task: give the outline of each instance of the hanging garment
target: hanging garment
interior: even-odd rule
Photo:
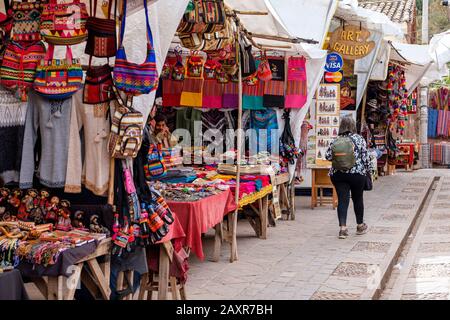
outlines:
[[[239,100],[239,86],[237,81],[235,81],[235,77],[232,77],[231,80],[226,83],[222,84],[223,86],[222,104],[222,108],[229,108],[231,109],[238,108]]]
[[[26,112],[26,104],[17,100],[12,93],[0,86],[0,176],[5,184],[12,182],[19,182],[19,175],[21,162],[23,138]]]
[[[305,104],[307,100],[307,84],[306,63],[306,59],[303,57],[290,57],[288,61],[288,68],[286,89],[285,106],[287,108],[302,108]]]
[[[243,109],[246,110],[265,110],[265,109],[263,105],[264,83],[263,81],[257,81],[259,82],[255,85],[249,85],[244,83],[243,86]]]
[[[218,71],[221,67],[220,63],[210,59],[204,64],[204,79],[205,79],[203,87],[203,108],[221,108],[222,106],[223,85],[217,79],[217,75]]]
[[[268,59],[271,71],[272,71],[272,80],[264,82],[264,88],[263,107],[273,107],[280,108],[284,107],[285,101],[285,71],[284,58],[273,57]]]
[[[27,108],[20,174],[20,188],[23,189],[31,188],[33,184],[33,178],[35,166],[35,156],[33,152],[37,138],[37,133],[39,128],[41,140],[41,146],[38,171],[37,176],[42,184],[50,188],[59,188],[65,186],[68,157],[69,135],[72,98],[61,100],[46,100],[30,90]]]
[[[189,57],[187,61],[186,74],[183,85],[183,89],[180,100],[180,106],[193,107],[202,107],[203,99],[203,86],[204,82],[203,73],[204,61],[201,56],[194,55]]]
[[[181,109],[177,110],[176,119],[176,129],[185,129],[189,131],[191,136],[191,140],[193,140],[196,134],[200,134],[202,129],[201,122],[202,112],[201,110],[186,108]],[[199,129],[195,130],[196,121],[199,125],[198,124]]]
[[[82,93],[79,92],[74,95],[72,104],[71,117],[69,147],[69,152],[70,156],[68,161],[66,177],[65,192],[70,193],[81,193],[81,184],[83,184],[96,195],[101,196],[106,196],[108,191],[109,179],[110,156],[108,152],[108,139],[110,131],[110,124],[107,115],[109,111],[109,104],[105,103],[96,105],[84,104],[82,100]],[[83,137],[80,136],[80,132],[83,128]],[[84,155],[81,154],[84,149]],[[81,145],[83,140],[84,146]]]
[[[250,118],[250,129],[256,129],[257,148],[257,152],[266,151],[272,153],[272,146],[276,150],[276,145],[275,145],[278,141],[279,135],[277,131],[275,132],[278,128],[277,115],[276,110],[270,109],[266,110],[261,110],[251,111]],[[272,136],[274,136],[275,140],[272,140]]]
[[[435,138],[437,135],[437,126],[438,110],[432,108],[428,108],[428,137],[431,138]]]
[[[223,112],[216,110],[210,110],[210,111],[202,113],[202,123],[203,141],[203,145],[210,148],[211,150],[222,145],[222,154],[223,152],[223,148],[225,135],[226,125],[226,120]],[[214,136],[214,139],[211,138]]]
[[[181,56],[167,57],[163,71],[166,67],[167,72],[163,72],[161,76],[162,88],[162,105],[165,107],[176,107],[180,106],[181,95],[183,90],[184,68],[181,61]],[[182,71],[180,75],[178,71]]]

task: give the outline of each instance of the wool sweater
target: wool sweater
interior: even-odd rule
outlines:
[[[24,139],[20,175],[20,188],[24,189],[32,187],[35,168],[35,155],[34,150],[38,135],[38,128],[40,133],[41,145],[39,164],[37,171],[37,175],[42,185],[52,188],[59,188],[64,187],[65,183],[68,157],[69,132],[72,98],[64,100],[48,100],[38,95],[34,92],[30,92],[28,102],[26,117]]]
[[[19,174],[21,162],[22,146],[27,102],[21,102],[9,91],[1,87],[0,88],[0,176],[5,184],[13,182],[19,182]]]
[[[73,99],[70,130],[69,151],[69,159],[67,168],[66,179],[65,192],[70,193],[81,193],[81,183],[96,195],[101,196],[106,196],[108,191],[109,179],[110,157],[107,147],[110,128],[110,123],[107,116],[108,108],[108,103],[93,105],[84,104],[82,100],[82,90],[74,95]],[[80,136],[81,129],[83,129],[83,135]],[[82,155],[82,148],[84,152]]]

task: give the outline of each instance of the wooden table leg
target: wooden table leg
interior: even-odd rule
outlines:
[[[171,288],[172,300],[180,300],[179,297],[177,284],[177,280],[176,277],[170,277],[170,284]]]
[[[86,261],[88,266],[92,273],[92,275],[98,284],[103,298],[106,300],[109,300],[111,293],[110,285],[109,280],[109,274],[106,276],[103,272],[96,258]],[[122,271],[119,275],[120,278],[122,275],[122,281],[118,281],[119,283],[123,283],[123,275]],[[121,284],[122,288],[118,288],[118,290],[120,290],[124,287]]]
[[[314,169],[312,169],[312,181],[311,198],[311,209],[313,209],[316,207],[317,201],[317,193],[315,179],[316,170]]]
[[[140,287],[139,291],[138,300],[145,300],[145,295],[146,293],[149,294],[149,292],[147,292],[147,288],[149,281],[149,273],[146,273],[141,276]]]
[[[74,295],[80,280],[83,263],[81,263],[74,266],[75,267],[74,272],[67,280],[67,291],[65,296],[65,300],[74,300]]]
[[[221,221],[220,223],[215,226],[215,235],[214,248],[213,257],[211,260],[214,262],[218,262],[220,258],[221,247],[223,238],[222,232],[223,224]]]
[[[48,297],[48,286],[46,281],[42,278],[33,278],[32,280],[33,282],[41,293],[47,300]]]
[[[169,275],[170,261],[166,251],[161,246],[160,250],[159,265],[158,289],[158,299],[161,300],[167,300],[169,277]]]
[[[290,212],[290,216],[291,220],[295,220],[295,196],[296,198],[295,191],[295,178],[290,185],[290,209],[289,207]]]
[[[260,208],[260,212],[261,230],[261,234],[260,238],[263,239],[267,239],[267,231],[268,211],[268,196],[266,195],[262,200],[262,204]]]

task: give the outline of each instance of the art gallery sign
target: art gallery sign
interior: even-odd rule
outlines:
[[[375,45],[375,41],[367,41],[371,34],[368,30],[361,28],[357,26],[347,25],[347,26],[339,28],[333,32],[330,38],[330,50],[334,52],[339,53],[344,59],[351,60],[355,60],[360,59],[368,55],[374,49]]]

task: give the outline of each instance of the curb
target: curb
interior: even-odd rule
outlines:
[[[381,276],[380,280],[376,289],[366,289],[361,295],[360,300],[378,300],[387,283],[392,272],[393,267],[395,263],[399,257],[412,231],[421,211],[422,211],[426,201],[434,183],[438,177],[434,177],[420,196],[422,197],[422,199],[414,214],[410,219],[408,228],[405,231],[401,238],[400,242],[398,246],[391,249],[388,253],[386,258],[387,262],[380,264]]]

